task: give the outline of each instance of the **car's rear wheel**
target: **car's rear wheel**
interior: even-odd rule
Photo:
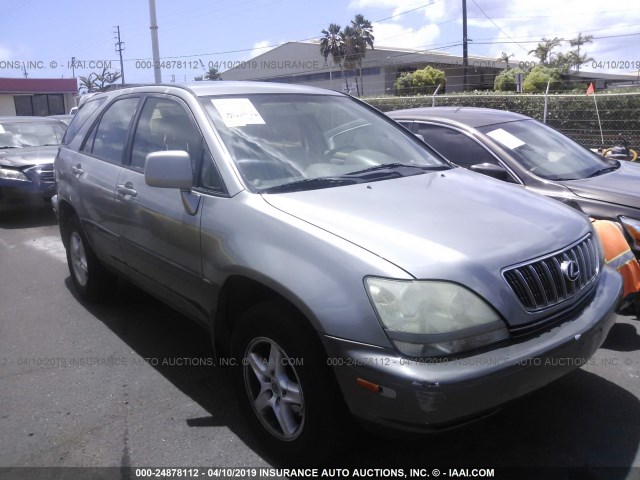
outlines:
[[[76,290],[81,297],[93,301],[101,299],[105,294],[108,286],[113,284],[114,276],[107,271],[102,265],[91,248],[81,227],[79,220],[77,216],[72,216],[68,221],[66,230],[67,236],[66,249],[68,265],[72,281]]]
[[[241,404],[250,425],[270,453],[292,462],[317,461],[327,457],[337,446],[343,424],[340,420],[345,413],[338,387],[327,364],[325,355],[319,341],[302,322],[307,321],[290,308],[274,303],[263,303],[249,309],[240,320],[233,332],[232,351],[237,362],[234,374],[234,381],[241,400]]]

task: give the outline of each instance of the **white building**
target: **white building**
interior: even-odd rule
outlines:
[[[326,59],[320,54],[319,42],[289,42],[221,73],[222,80],[254,80],[303,84],[343,91],[349,88],[354,95],[357,91],[355,79],[358,71],[347,71],[343,77],[339,65],[333,64],[331,56]],[[444,71],[447,78],[446,87],[441,88],[439,94],[463,91],[463,75],[462,58],[445,52],[406,49],[402,50],[376,46],[373,50],[367,49],[365,58],[362,65],[362,82],[364,92],[360,92],[362,96],[378,96],[388,94],[395,94],[395,81],[401,73],[423,68],[429,65]],[[493,89],[495,76],[507,65],[491,58],[479,57],[469,57],[468,62],[467,90],[480,90]]]

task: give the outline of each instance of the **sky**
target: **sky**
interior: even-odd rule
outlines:
[[[286,42],[318,39],[322,30],[333,22],[345,27],[358,12],[373,22],[374,46],[381,46],[443,51],[455,55],[462,55],[462,0],[325,0],[321,2],[293,0],[156,0],[160,56],[166,67],[162,71],[162,82],[190,82],[212,65],[223,71],[236,62],[250,59]],[[24,66],[29,78],[55,78],[88,75],[105,64],[113,70],[120,70],[119,58],[115,51],[115,27],[119,26],[124,48],[123,54],[126,83],[153,83],[149,6],[148,0],[111,0],[97,4],[76,0],[1,0],[0,5],[0,77],[24,77]],[[529,53],[543,37],[573,39],[580,33],[594,36],[593,43],[583,47],[593,60],[581,68],[586,71],[640,75],[640,0],[535,0],[467,0],[469,55],[496,59],[503,52],[513,56],[512,63],[536,61]],[[76,59],[76,69],[70,67],[72,56]],[[558,51],[569,50],[568,41]]]

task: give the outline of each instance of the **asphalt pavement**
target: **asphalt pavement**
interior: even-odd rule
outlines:
[[[77,298],[70,279],[55,217],[48,210],[27,215],[5,216],[0,219],[0,479],[9,467],[282,467],[264,456],[240,414],[227,370],[212,366],[212,351],[207,332],[128,283],[120,281],[113,285],[113,300],[101,305],[86,304]],[[618,467],[605,473],[606,478],[623,479],[640,478],[640,319],[619,316],[606,342],[589,364],[550,385],[502,408],[499,412],[480,422],[426,438],[387,438],[359,431],[353,446],[334,459],[335,466],[350,468],[438,468],[444,472],[459,468],[572,467],[596,476],[599,467]]]

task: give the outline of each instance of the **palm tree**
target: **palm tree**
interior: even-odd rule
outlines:
[[[344,46],[341,29],[339,25],[333,23],[329,25],[327,30],[320,31],[323,35],[320,42],[320,53],[326,60],[330,54],[334,64],[339,64],[345,83],[346,88],[348,89],[348,85],[344,71],[343,65],[344,55]]]
[[[511,68],[509,62],[510,58],[514,57],[514,54],[507,54],[506,52],[502,51],[501,56],[496,60],[506,63],[506,70],[508,70]]]
[[[358,64],[360,83],[360,90],[364,95],[362,79],[362,63],[366,55],[366,50],[367,46],[374,50],[374,44],[373,27],[370,21],[365,18],[362,14],[357,14],[351,22],[351,26],[353,29],[355,38],[355,42],[357,46],[356,51],[356,60]]]
[[[356,30],[351,26],[347,26],[341,31],[340,35],[343,46],[343,64],[345,69],[350,70],[355,70],[358,62],[360,47],[359,41]],[[360,96],[360,92],[358,82],[356,76],[356,87],[357,95]]]
[[[537,47],[533,50],[527,52],[540,60],[540,64],[547,66],[552,66],[553,62],[551,56],[552,50],[560,45],[562,39],[555,37],[552,39],[548,39],[543,37],[542,42],[538,43]]]

